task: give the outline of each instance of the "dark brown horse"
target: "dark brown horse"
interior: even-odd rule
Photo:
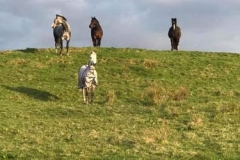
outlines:
[[[168,37],[170,38],[171,42],[171,51],[176,50],[178,50],[178,46],[180,41],[181,35],[181,31],[180,27],[177,26],[177,18],[173,18],[171,19],[172,21],[172,26],[170,28],[168,32]]]
[[[99,48],[101,44],[101,40],[103,35],[103,31],[100,25],[98,20],[94,17],[91,17],[92,19],[90,24],[89,27],[91,30],[91,36],[94,48],[95,46],[99,46]]]

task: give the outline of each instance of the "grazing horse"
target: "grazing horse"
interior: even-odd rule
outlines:
[[[62,55],[63,41],[64,40],[66,40],[66,43],[67,55],[69,54],[68,50],[69,46],[69,44],[71,37],[71,31],[70,26],[67,22],[67,19],[63,16],[56,14],[56,18],[54,20],[52,24],[54,38],[55,40],[55,45],[56,53],[58,53],[58,48],[60,48],[60,50],[59,54]]]
[[[98,20],[94,17],[91,17],[92,19],[90,24],[89,27],[91,30],[91,36],[94,48],[96,46],[100,47],[101,43],[101,40],[103,35],[103,31],[100,25]]]
[[[94,90],[97,85],[98,85],[97,72],[95,68],[95,66],[97,62],[97,57],[96,53],[92,51],[90,54],[90,58],[88,64],[86,65],[81,66],[78,73],[78,88],[79,90],[82,89],[82,93],[84,102],[87,104],[88,104],[89,100],[92,104],[94,96]]]
[[[168,37],[170,38],[171,42],[171,51],[176,50],[178,50],[178,47],[181,36],[181,31],[180,27],[177,26],[177,18],[173,18],[171,19],[172,21],[172,26],[170,28],[168,32]]]

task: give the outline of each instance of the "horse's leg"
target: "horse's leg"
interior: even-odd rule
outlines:
[[[57,51],[58,44],[58,40],[55,36],[54,40],[55,38],[55,51],[57,55],[58,49]]]
[[[98,41],[98,45],[100,48],[101,44],[101,38],[99,38]]]
[[[63,41],[60,37],[60,55],[62,55],[63,42]]]
[[[91,85],[88,89],[88,94],[89,102],[92,103],[92,87]]]
[[[173,44],[173,38],[171,38],[170,42],[171,40],[171,50],[172,52],[174,47]]]
[[[177,38],[174,38],[173,41],[173,46],[174,50],[178,50],[178,42]]]
[[[59,43],[55,42],[55,51],[57,55],[58,53],[58,44]]]
[[[180,38],[176,39],[176,50],[178,50],[179,42],[180,39],[178,39]]]
[[[89,100],[89,89],[90,88],[86,87],[86,104],[88,104]]]
[[[66,43],[67,55],[69,55],[68,48],[69,50],[69,44],[70,40],[67,40]]]
[[[95,45],[94,45],[96,48],[97,44],[97,39],[95,39]]]
[[[82,92],[83,98],[84,103],[86,103],[86,88],[82,88]]]
[[[92,86],[91,89],[90,93],[91,91],[91,103],[93,103],[94,95],[94,86]]]
[[[97,43],[96,39],[93,39],[93,46],[96,47]]]
[[[93,47],[97,46],[96,45],[96,40],[94,34],[93,36],[93,32],[91,36],[92,39]]]

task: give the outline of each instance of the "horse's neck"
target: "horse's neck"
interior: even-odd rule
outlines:
[[[95,68],[95,66],[93,65],[87,65],[87,70],[91,72],[94,72]]]
[[[66,22],[67,26],[67,30],[70,31],[71,31],[70,25]]]
[[[63,21],[62,24],[63,25],[66,32],[67,32],[71,31],[70,26],[66,21]]]
[[[98,22],[95,26],[96,29],[101,29],[101,27],[99,23]]]

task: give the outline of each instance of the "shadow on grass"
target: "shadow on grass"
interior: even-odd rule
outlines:
[[[21,93],[33,98],[36,99],[44,101],[55,101],[61,99],[55,95],[52,94],[46,91],[43,91],[36,89],[25,87],[11,87],[3,85],[1,86],[9,90]]]

